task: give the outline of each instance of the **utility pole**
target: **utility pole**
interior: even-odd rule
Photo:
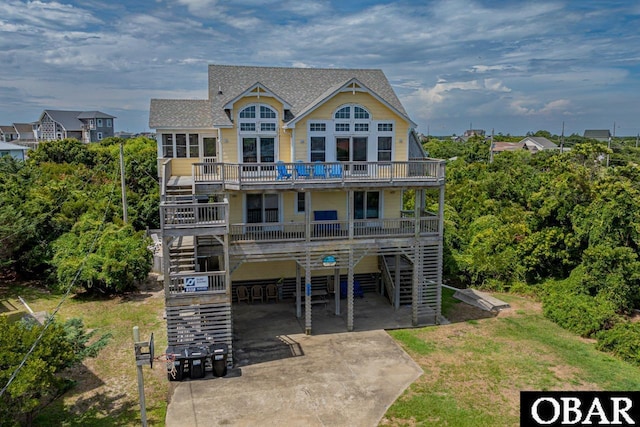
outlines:
[[[491,138],[490,149],[490,163],[494,162],[493,161],[494,142],[494,129],[492,128]]]
[[[154,353],[154,337],[152,332],[149,342],[140,342],[140,335],[138,326],[133,326],[134,351],[137,369],[137,373],[139,397],[141,414],[141,422],[143,427],[147,427],[146,407],[144,389],[144,382],[142,368],[143,365],[149,365],[152,369],[153,365]],[[141,351],[146,347],[149,351]]]
[[[561,138],[560,142],[561,142],[560,147],[560,151],[561,155],[563,153],[564,139],[564,128],[565,124],[563,120],[562,125],[562,129]]]
[[[637,135],[636,142],[636,146],[634,147],[638,148],[638,145],[640,137],[640,133],[638,134]]]
[[[123,144],[121,141],[120,146],[120,161],[121,183],[122,200],[123,210],[123,221],[125,224],[128,222],[127,213],[127,204],[126,193],[125,178],[124,161],[124,157]]]

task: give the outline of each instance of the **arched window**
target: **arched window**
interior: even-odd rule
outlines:
[[[277,131],[277,112],[269,106],[265,105],[250,105],[241,110],[238,115],[238,128],[242,161],[244,163],[271,163],[275,162]]]
[[[336,146],[336,160],[347,162],[364,162],[368,161],[368,150],[371,120],[371,116],[367,109],[359,105],[346,105],[338,108],[334,114],[334,131]],[[355,165],[354,170],[366,169],[366,165]]]

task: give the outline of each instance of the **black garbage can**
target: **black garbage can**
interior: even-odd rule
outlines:
[[[207,356],[207,352],[206,348],[200,347],[191,347],[186,350],[189,363],[189,374],[192,379],[203,378],[205,375],[205,365]]]
[[[184,378],[186,363],[187,359],[185,353],[185,349],[180,347],[169,346],[165,352],[167,359],[167,375],[169,381],[182,381]]]
[[[224,377],[227,373],[227,362],[228,348],[227,344],[223,343],[215,343],[210,345],[209,349],[211,357],[212,367],[214,377]]]

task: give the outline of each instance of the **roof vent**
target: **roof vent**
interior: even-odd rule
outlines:
[[[221,89],[221,87],[219,84],[218,93],[220,95],[224,94],[223,93]]]

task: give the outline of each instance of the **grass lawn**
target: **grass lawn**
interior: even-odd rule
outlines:
[[[574,336],[542,317],[539,304],[527,299],[509,295],[496,296],[510,303],[512,308],[493,316],[452,299],[451,292],[444,290],[444,311],[452,323],[445,326],[393,331],[389,332],[423,368],[424,373],[391,407],[380,424],[398,426],[426,426],[437,425],[460,426],[513,426],[519,423],[519,390],[640,390],[640,370],[594,349],[593,342]],[[110,344],[96,359],[87,359],[82,367],[72,373],[79,385],[60,401],[49,407],[36,420],[34,426],[140,426],[136,367],[134,362],[132,328],[138,325],[144,341],[154,332],[157,357],[166,349],[166,325],[163,319],[164,301],[163,290],[151,280],[141,292],[122,297],[98,299],[75,296],[66,300],[59,313],[60,318],[81,317],[86,327],[115,335]],[[53,311],[61,297],[49,294],[34,286],[0,283],[0,313],[16,316],[22,308],[16,297],[22,296],[34,311]],[[163,360],[157,360],[153,368],[143,367],[149,425],[164,426],[169,385]]]
[[[519,391],[527,390],[640,390],[640,369],[596,350],[592,341],[580,338],[562,329],[543,317],[538,303],[511,295],[495,295],[510,304],[512,308],[490,318],[462,321],[439,327],[391,331],[392,335],[424,370],[424,375],[411,385],[391,407],[382,421],[382,425],[407,426],[423,425],[472,426],[517,426],[519,422]],[[461,303],[452,305],[448,308],[450,316],[463,318],[470,307]]]
[[[71,377],[77,381],[77,386],[61,399],[45,409],[35,421],[33,426],[130,426],[141,425],[138,393],[137,372],[133,347],[133,326],[139,326],[141,340],[147,341],[153,331],[156,356],[161,355],[166,347],[166,324],[163,319],[164,305],[163,289],[151,279],[140,292],[120,297],[104,298],[84,298],[78,295],[72,296],[65,301],[58,314],[59,319],[78,317],[82,319],[87,330],[97,329],[97,335],[109,332],[113,335],[109,345],[94,359],[86,359],[83,365],[73,371]],[[45,311],[51,313],[61,299],[61,295],[52,295],[35,286],[23,284],[0,283],[0,311],[15,318],[27,312],[16,297],[21,296],[34,312]],[[151,370],[148,365],[143,368],[148,425],[160,426],[164,424],[167,404],[168,384],[164,362],[157,360]]]

